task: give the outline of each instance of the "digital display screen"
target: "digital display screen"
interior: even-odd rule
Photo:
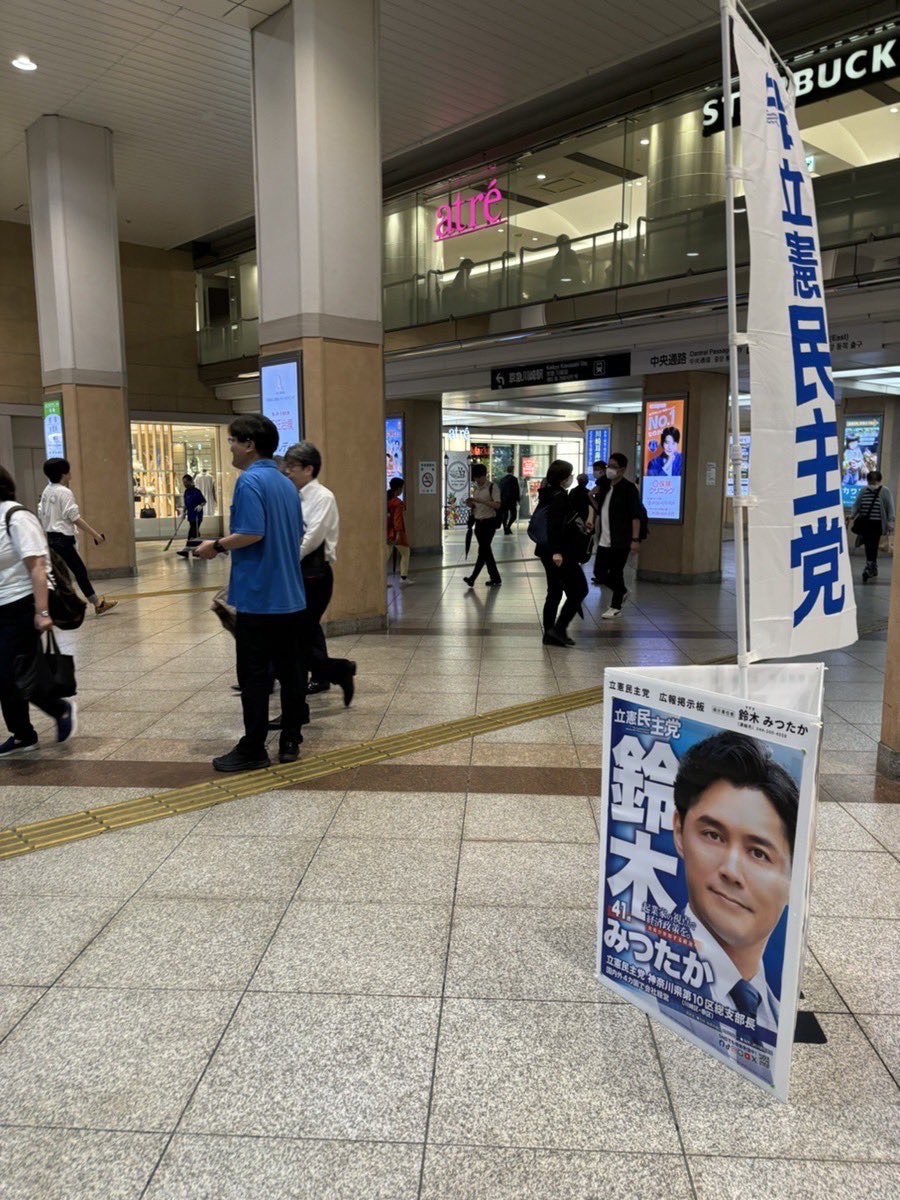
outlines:
[[[601,427],[588,428],[586,432],[586,447],[585,470],[589,475],[594,462],[599,461],[608,462],[610,450],[610,436],[611,430],[609,426],[599,426]]]
[[[279,432],[279,443],[275,454],[283,456],[287,448],[301,440],[303,435],[300,372],[299,358],[295,356],[288,359],[270,361],[260,360],[260,377],[262,414],[274,422]]]
[[[685,399],[655,400],[644,401],[644,427],[641,490],[642,499],[650,521],[679,523],[683,518],[683,478],[682,467],[685,448],[684,429]]]
[[[404,419],[400,417],[390,417],[385,420],[386,487],[386,491],[389,487],[391,479],[395,477],[404,478]]]
[[[44,397],[43,408],[43,416],[45,451],[47,459],[64,457],[64,444],[62,410],[62,396]]]
[[[876,416],[847,417],[845,422],[841,466],[841,487],[842,503],[845,508],[851,508],[860,490],[865,486],[867,473],[879,469],[881,429],[881,418]]]

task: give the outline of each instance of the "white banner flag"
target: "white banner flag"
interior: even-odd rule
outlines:
[[[756,503],[749,509],[750,645],[753,659],[803,655],[845,646],[857,640],[856,611],[841,498],[838,438],[821,260],[812,188],[794,108],[794,84],[783,81],[767,48],[736,13],[733,28],[741,91],[741,145],[751,261],[748,331],[751,376],[753,453],[749,486]]]

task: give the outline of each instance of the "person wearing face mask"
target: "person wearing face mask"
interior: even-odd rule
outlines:
[[[877,558],[881,536],[893,532],[895,517],[894,501],[889,489],[883,486],[881,472],[873,470],[867,473],[867,485],[858,492],[850,514],[852,531],[857,537],[857,546],[861,543],[865,546],[866,565],[862,574],[862,583],[878,575]]]
[[[541,531],[541,540],[537,540],[535,552],[544,567],[547,580],[547,593],[543,609],[544,645],[569,646],[576,644],[568,635],[568,626],[575,615],[580,613],[582,603],[589,590],[578,553],[585,542],[576,525],[578,514],[569,491],[573,481],[573,465],[565,460],[555,460],[548,468],[546,479],[539,493],[536,515],[541,514],[537,524]],[[565,599],[560,609],[563,594]]]
[[[609,607],[601,614],[602,619],[609,620],[619,616],[627,594],[624,578],[624,569],[630,553],[638,550],[640,545],[641,513],[640,495],[634,483],[624,477],[629,459],[619,452],[611,454],[604,479],[597,485],[595,501],[597,512],[597,550],[592,583],[609,587],[612,593]]]

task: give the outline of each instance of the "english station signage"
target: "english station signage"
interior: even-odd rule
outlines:
[[[502,215],[493,213],[492,209],[501,204],[503,198],[495,179],[490,182],[487,190],[465,198],[458,192],[449,204],[438,206],[435,216],[434,241],[439,242],[500,225],[503,221]]]
[[[876,37],[852,40],[839,48],[815,57],[805,56],[791,65],[796,92],[796,106],[800,107],[895,78],[900,74],[900,36],[886,33]],[[707,137],[724,130],[723,97],[720,93],[710,98],[703,106],[703,136]],[[731,98],[732,124],[740,124],[739,92],[734,91]]]

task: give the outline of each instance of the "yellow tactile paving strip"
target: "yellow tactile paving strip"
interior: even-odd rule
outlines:
[[[74,813],[0,831],[0,859],[6,859],[176,815],[207,808],[276,789],[298,787],[311,780],[505,728],[602,703],[602,688],[594,687],[411,731],[390,737],[362,742],[306,758],[296,763],[233,776],[226,775],[209,782]]]

